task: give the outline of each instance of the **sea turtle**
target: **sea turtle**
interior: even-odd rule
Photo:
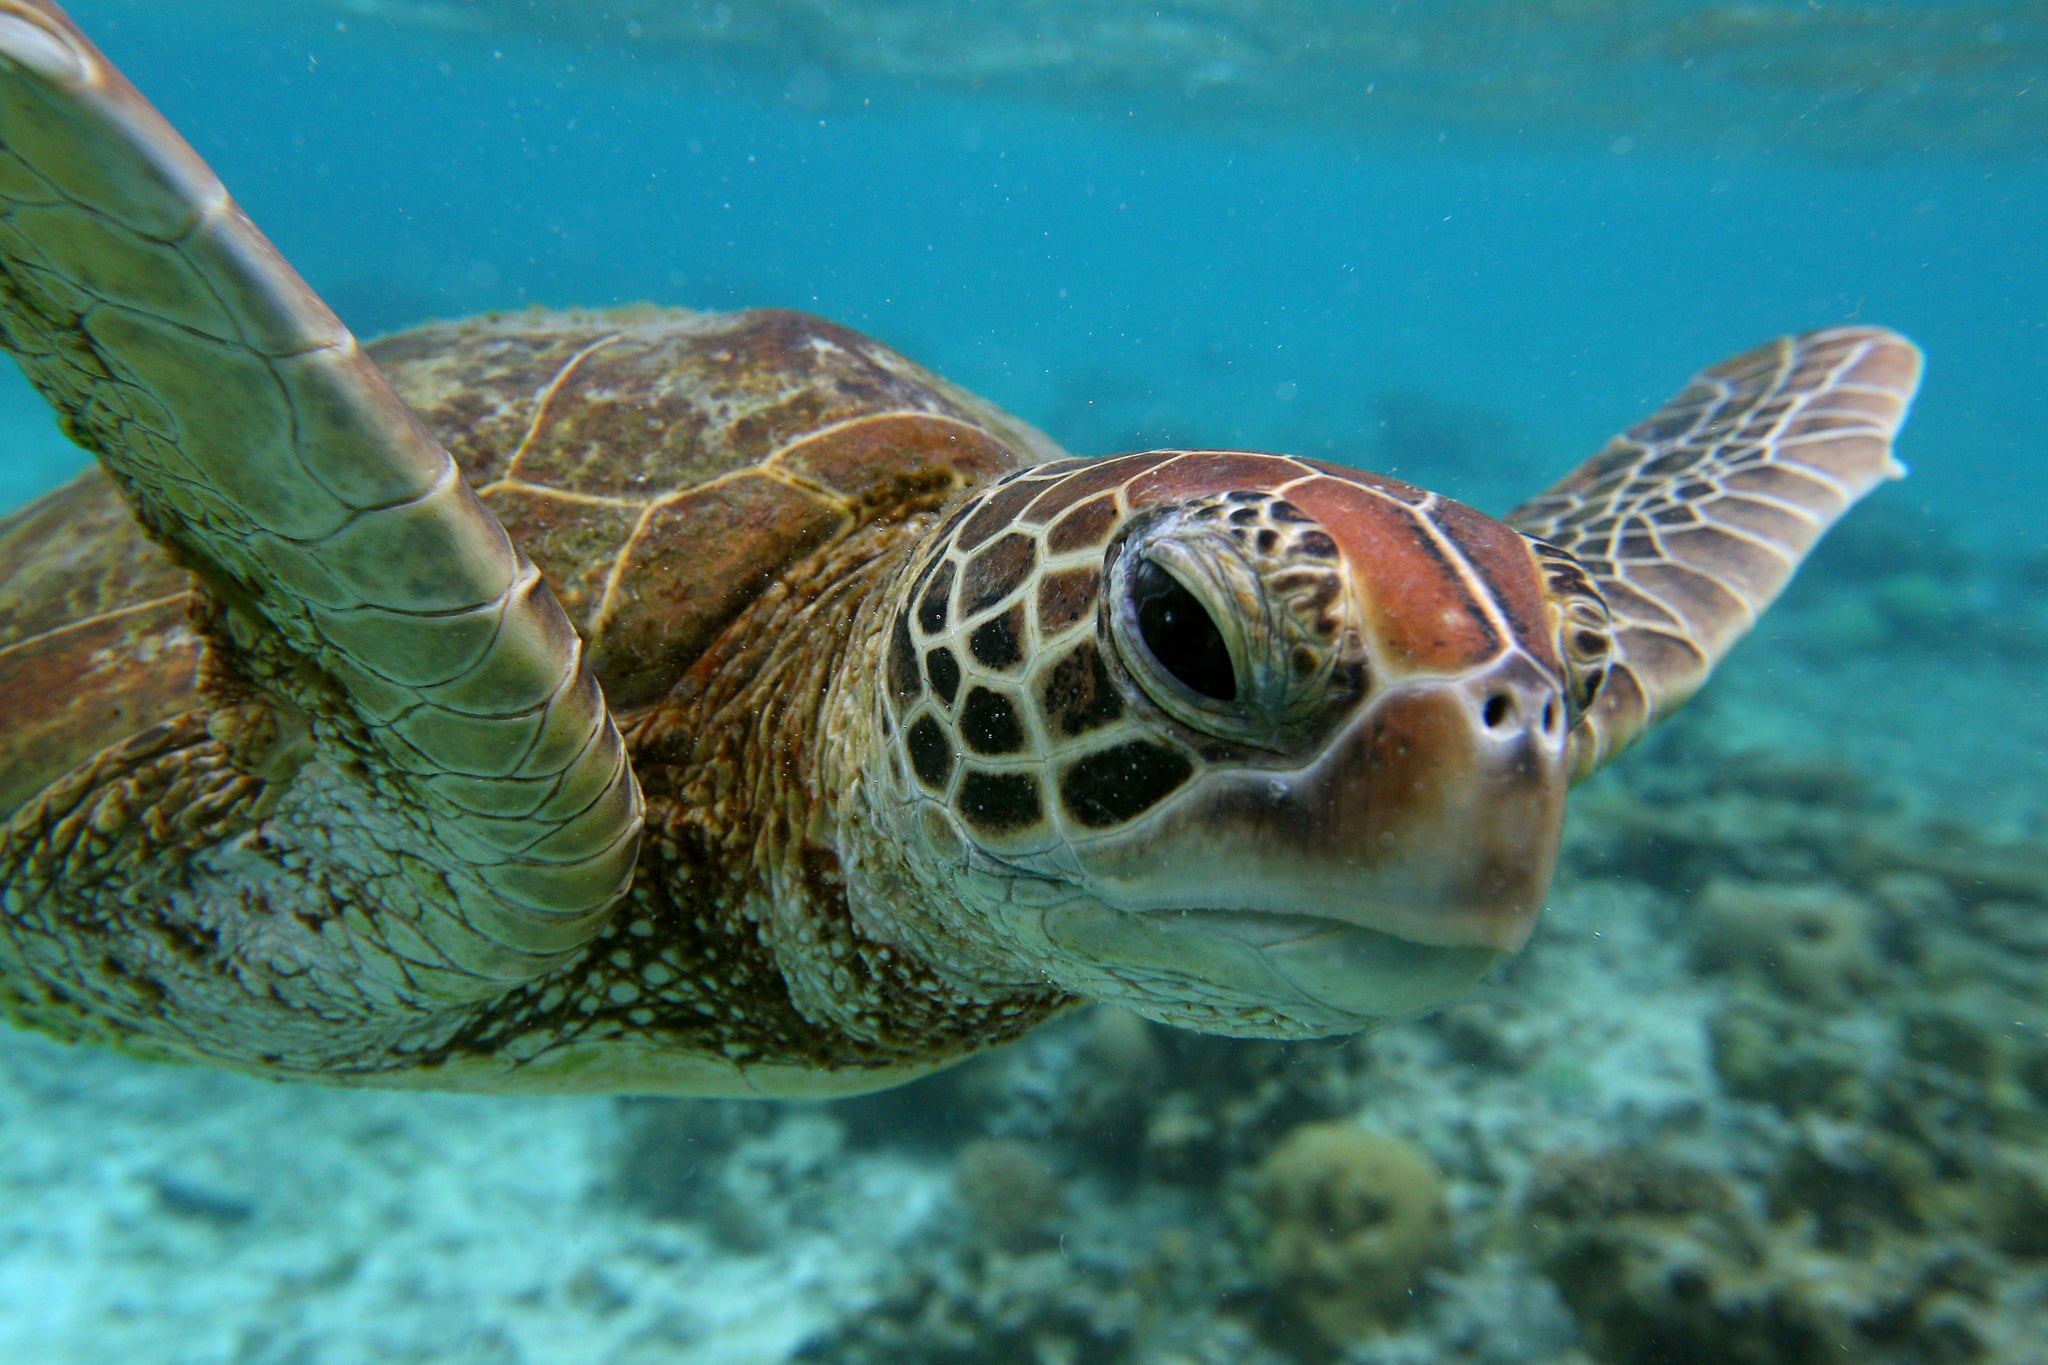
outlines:
[[[0,1006],[19,1024],[144,1055],[338,1083],[506,1090],[830,1095],[924,1073],[1092,997],[1206,1032],[1279,1038],[1340,1034],[1452,999],[1531,933],[1558,850],[1564,791],[1695,691],[1835,517],[1897,468],[1889,448],[1919,379],[1919,353],[1892,332],[1851,326],[1778,341],[1715,367],[1552,489],[1500,520],[1396,480],[1283,454],[1164,450],[1085,461],[868,338],[795,312],[531,312],[421,327],[360,349],[175,134],[49,0],[0,0],[0,323],[5,343],[100,467],[0,524]]]

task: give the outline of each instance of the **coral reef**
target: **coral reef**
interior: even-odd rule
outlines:
[[[1325,1341],[1336,1346],[1368,1337],[1406,1311],[1423,1269],[1442,1253],[1447,1235],[1448,1210],[1441,1178],[1429,1160],[1410,1143],[1341,1123],[1318,1123],[1299,1126],[1252,1171],[1246,1186],[1245,1219],[1255,1230],[1260,1274]]]
[[[1706,965],[1762,972],[1778,986],[1818,1005],[1841,1004],[1877,979],[1880,969],[1872,912],[1862,900],[1828,883],[1780,885],[1716,878],[1696,897],[1694,931],[1701,961]]]
[[[949,1259],[911,1274],[890,1288],[875,1307],[837,1330],[807,1342],[794,1359],[819,1365],[994,1365],[1107,1365],[1124,1359],[1143,1310],[1135,1291],[1111,1278],[1070,1267],[1053,1251],[1017,1258]]]
[[[1584,1325],[1597,1359],[1624,1365],[1687,1365],[1708,1360],[1733,1365],[1810,1365],[1847,1359],[1879,1365],[1910,1365],[1937,1360],[2026,1361],[2040,1338],[1995,1321],[1989,1291],[2001,1277],[1998,1257],[1968,1243],[1894,1238],[1847,1254],[1826,1247],[1808,1225],[1768,1224],[1745,1213],[1735,1193],[1714,1175],[1643,1157],[1610,1156],[1560,1165],[1530,1195],[1540,1259]]]
[[[1063,1210],[1064,1194],[1055,1171],[1035,1145],[1015,1138],[981,1138],[969,1144],[957,1158],[954,1180],[955,1194],[970,1212],[977,1232],[990,1247],[1023,1252],[1049,1239]]]
[[[1797,774],[1719,784],[1681,804],[1639,802],[1603,808],[1602,828],[1574,856],[1672,889],[1701,884],[1688,916],[1697,963],[1725,977],[1709,1027],[1715,1073],[1748,1140],[1693,1154],[1601,1152],[1561,1162],[1531,1184],[1529,1254],[1554,1278],[1599,1360],[1645,1365],[1706,1359],[1763,1365],[1826,1360],[2034,1362],[2048,1336],[2048,1084],[2048,845],[1987,837],[1950,819],[1917,819],[1850,784]],[[1697,1164],[1701,1152],[1721,1157],[1719,1170]]]

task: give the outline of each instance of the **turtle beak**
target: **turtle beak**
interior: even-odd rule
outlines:
[[[1481,947],[1510,954],[1523,948],[1542,909],[1560,844],[1566,788],[1564,706],[1557,686],[1530,660],[1515,653],[1480,675],[1452,683],[1396,691],[1368,711],[1313,773],[1314,788],[1301,794],[1308,802],[1326,802],[1332,823],[1330,842],[1310,852],[1313,869],[1302,888],[1319,913],[1433,947]]]
[[[1218,909],[1334,921],[1428,947],[1517,952],[1526,942],[1541,911],[1559,847],[1566,784],[1564,707],[1557,683],[1530,659],[1513,652],[1476,674],[1397,686],[1360,712],[1311,765],[1293,772],[1240,771],[1216,775],[1190,792],[1138,846],[1100,850],[1090,869],[1111,902],[1128,909]]]

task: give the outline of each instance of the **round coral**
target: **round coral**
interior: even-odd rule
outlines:
[[[1253,1172],[1248,1193],[1264,1235],[1259,1257],[1264,1276],[1322,1339],[1337,1345],[1367,1337],[1401,1314],[1422,1269],[1441,1253],[1449,1223],[1442,1180],[1429,1159],[1407,1142],[1340,1123],[1315,1123],[1298,1126]]]
[[[1875,981],[1880,972],[1871,908],[1863,900],[1832,884],[1777,884],[1716,878],[1696,898],[1696,942],[1701,960],[1708,965],[1758,971],[1790,995],[1821,1004],[1841,1004]]]

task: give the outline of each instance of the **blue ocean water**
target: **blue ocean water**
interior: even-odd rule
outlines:
[[[1383,147],[1274,126],[1232,133],[1176,132],[1170,111],[1072,112],[818,71],[636,56],[630,46],[560,46],[528,33],[450,34],[286,11],[261,21],[119,0],[86,0],[76,15],[200,150],[288,256],[361,334],[491,308],[646,300],[707,308],[804,307],[869,332],[1037,423],[1080,454],[1182,442],[1307,451],[1373,465],[1385,398],[1421,396],[1502,425],[1515,466],[1397,469],[1497,509],[1646,411],[1697,368],[1773,335],[1848,320],[1880,321],[1914,335],[1934,359],[1904,456],[1918,471],[1908,497],[1990,537],[2038,537],[2045,483],[2029,473],[2048,421],[2048,272],[2040,267],[2048,168],[2038,156],[1868,155],[1831,161],[1755,143],[1719,154],[1659,153],[1617,126],[1524,138],[1457,131]],[[32,489],[15,461],[7,475],[16,498]]]
[[[168,1070],[0,1034],[0,1361],[325,1362],[1012,1361],[1604,1365],[1694,1360],[1945,1359],[2040,1365],[2048,1289],[2048,936],[2048,707],[2048,159],[2029,143],[1822,147],[1749,135],[1673,142],[1623,119],[1525,128],[1466,119],[1382,137],[1308,120],[1180,121],[1170,93],[1066,100],[823,64],[815,55],[640,47],[472,25],[475,4],[381,6],[465,23],[380,20],[379,7],[75,0],[67,9],[218,170],[251,215],[358,333],[526,304],[805,308],[864,330],[1036,424],[1079,455],[1186,443],[1297,451],[1380,468],[1497,511],[1548,483],[1707,364],[1778,334],[1853,320],[1896,326],[1928,352],[1927,382],[1899,450],[1913,476],[1878,495],[1736,659],[1633,767],[1582,794],[1555,906],[1529,955],[1479,1004],[1339,1052],[1235,1047],[1085,1022],[899,1101],[758,1107],[333,1093]],[[1225,1252],[1284,1132],[1332,1116],[1403,1137],[1444,1171],[1457,1228],[1407,1327],[1335,1345],[1291,1320],[1269,1264]],[[1643,1343],[1605,1319],[1566,1251],[1488,1241],[1579,1189],[1543,1163],[1614,1147],[1652,1149],[1770,1209],[1770,1237],[1744,1223],[1746,1265],[1806,1267],[1784,1301],[1870,1302],[1868,1341],[1785,1305],[1705,1329],[1674,1308]],[[28,501],[82,465],[13,374],[0,379],[0,510]],[[1808,927],[1841,953],[1814,961],[1757,929],[1736,886]],[[1699,1217],[1733,1219],[1715,1199],[1592,1172]],[[1868,849],[1897,829],[1922,842],[1896,866]],[[1006,1206],[1062,1208],[1055,1235]],[[1728,958],[1796,962],[1746,979]],[[1617,1195],[1594,1225],[1645,1213]],[[1894,1302],[1856,1275],[1909,1284]]]

